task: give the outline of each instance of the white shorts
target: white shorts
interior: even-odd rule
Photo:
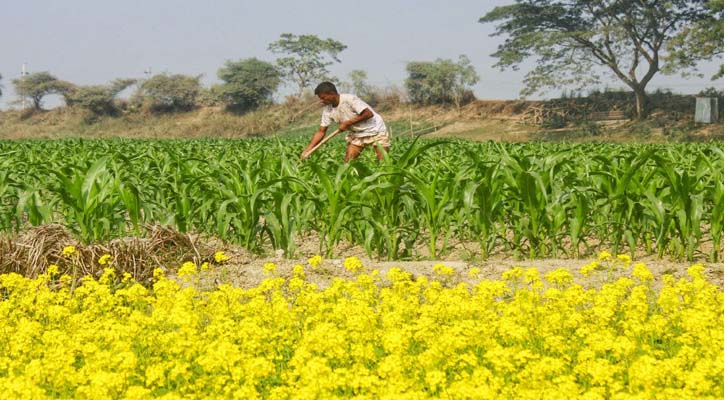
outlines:
[[[381,132],[371,136],[358,137],[350,133],[346,134],[346,143],[354,145],[359,147],[374,146],[381,146],[385,148],[390,148],[390,135],[386,132]]]

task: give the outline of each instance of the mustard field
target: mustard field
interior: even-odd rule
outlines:
[[[259,286],[246,290],[223,284],[202,291],[199,279],[228,258],[220,251],[211,264],[184,263],[172,279],[159,268],[150,287],[135,282],[129,274],[118,274],[108,256],[97,261],[107,268],[101,278],[85,277],[78,284],[56,264],[33,280],[14,273],[0,275],[0,398],[150,399],[314,399],[337,398],[374,399],[721,399],[723,395],[723,292],[703,278],[703,266],[693,265],[685,278],[655,277],[644,263],[632,263],[628,255],[614,257],[606,253],[575,272],[587,280],[583,283],[565,268],[540,275],[537,269],[512,268],[495,280],[479,280],[477,268],[468,271],[472,284],[455,282],[451,266],[435,265],[430,279],[393,268],[385,273],[367,268],[355,256],[346,258],[343,266],[354,279],[334,279],[329,287],[320,288],[306,279],[323,261],[318,255],[295,267],[290,275],[280,276],[274,263],[255,266],[268,276]],[[75,248],[67,247],[63,256],[70,266]]]

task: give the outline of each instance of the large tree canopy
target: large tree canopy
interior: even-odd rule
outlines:
[[[53,76],[48,72],[44,71],[29,74],[21,79],[14,79],[12,82],[15,87],[15,90],[21,98],[31,99],[34,109],[38,110],[42,110],[42,100],[45,96],[55,94],[64,94],[74,86],[68,82],[62,81]]]
[[[479,78],[469,59],[464,55],[460,55],[458,62],[447,59],[438,59],[433,62],[409,62],[406,67],[408,74],[405,84],[411,101],[416,104],[454,104],[459,107],[466,96],[473,98],[470,86],[478,82]]]
[[[201,90],[201,86],[200,82],[201,76],[190,76],[179,74],[171,74],[164,73],[158,74],[141,83],[137,94],[151,111],[158,112],[165,112],[186,111],[196,107],[196,100]]]
[[[706,4],[709,13],[702,19],[685,28],[669,42],[669,46],[671,63],[668,66],[672,69],[679,67],[694,67],[700,59],[709,60],[714,58],[723,54],[723,38],[724,34],[723,15],[723,0],[709,0]],[[723,76],[723,66],[721,62],[720,68],[712,77],[713,80]]]
[[[224,82],[219,88],[221,97],[230,108],[242,111],[254,109],[266,102],[270,102],[280,83],[280,75],[278,70],[270,63],[253,58],[237,61],[227,61],[223,67],[219,69],[217,75]]]
[[[340,61],[337,55],[348,47],[333,39],[321,39],[314,35],[295,35],[288,33],[280,34],[280,40],[269,44],[269,50],[275,53],[289,55],[277,59],[277,64],[284,78],[298,86],[298,95],[301,95],[305,88],[309,87],[317,81],[328,79],[329,72],[326,67]]]
[[[515,4],[497,7],[478,20],[483,23],[499,22],[492,36],[507,36],[493,56],[499,59],[496,65],[503,69],[509,67],[517,68],[525,59],[536,58],[536,66],[526,74],[523,95],[533,94],[545,88],[571,87],[581,89],[600,82],[602,71],[609,71],[633,90],[636,100],[636,113],[639,119],[646,115],[646,86],[658,72],[673,73],[685,67],[685,63],[675,61],[667,51],[667,44],[685,29],[707,18],[708,11],[704,0],[672,0],[664,2],[657,0],[580,0],[563,1],[548,0],[516,0]],[[691,60],[704,57],[691,52]]]
[[[138,81],[135,79],[117,79],[107,85],[75,86],[65,94],[66,105],[78,107],[85,109],[96,115],[112,115],[117,112],[116,97],[119,93]]]

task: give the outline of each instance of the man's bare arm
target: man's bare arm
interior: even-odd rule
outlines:
[[[343,131],[347,130],[350,126],[373,117],[373,112],[369,108],[365,108],[360,114],[355,117],[341,123],[340,122],[339,129]]]
[[[312,138],[310,144],[304,149],[303,154],[317,145],[324,137],[327,131],[328,127],[326,127],[320,126],[318,130],[314,133]]]

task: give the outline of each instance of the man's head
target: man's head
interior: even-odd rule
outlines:
[[[339,95],[336,88],[334,84],[330,82],[322,82],[316,87],[314,92],[323,104],[328,105],[337,106],[339,103]]]

